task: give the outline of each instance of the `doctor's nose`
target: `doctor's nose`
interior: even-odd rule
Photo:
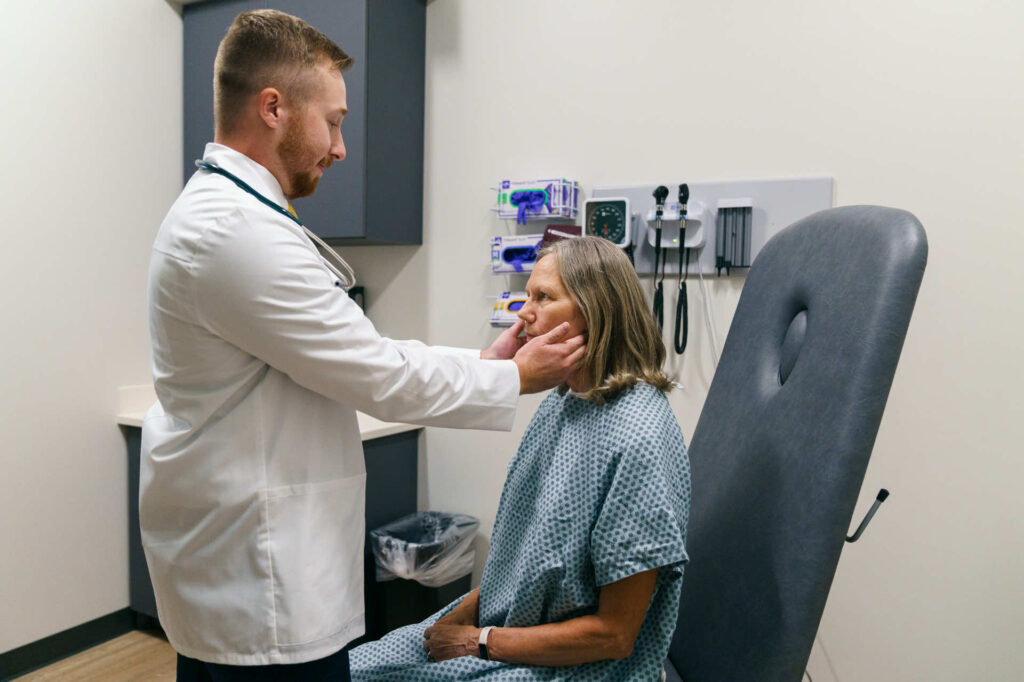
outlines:
[[[342,161],[346,156],[346,149],[343,138],[339,132],[337,140],[330,148],[329,153],[332,159],[336,161]]]

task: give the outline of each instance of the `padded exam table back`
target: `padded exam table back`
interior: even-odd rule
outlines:
[[[927,241],[919,221],[906,211],[869,206],[828,209],[797,222],[770,240],[751,267],[704,407],[691,441],[692,495],[687,549],[691,560],[685,572],[678,624],[668,658],[684,682],[798,682],[802,678],[864,477],[926,263]]]

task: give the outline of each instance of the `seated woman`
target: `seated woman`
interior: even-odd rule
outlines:
[[[624,253],[605,239],[585,237],[557,242],[541,253],[526,287],[529,298],[519,313],[529,339],[568,321],[571,335],[585,331],[589,336],[582,365],[567,383],[543,399],[507,472],[480,587],[421,623],[400,629],[350,652],[353,681],[512,680],[658,680],[678,616],[690,493],[689,463],[680,429],[664,394],[672,385],[661,369],[665,356],[663,341],[645,301],[638,278]],[[486,630],[486,653],[479,646],[482,630]]]

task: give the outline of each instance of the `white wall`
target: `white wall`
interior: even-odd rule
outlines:
[[[124,440],[113,418],[117,411],[117,386],[149,381],[145,286],[149,249],[159,223],[181,186],[182,113],[181,18],[164,0],[43,0],[6,4],[0,31],[0,72],[4,85],[2,167],[3,242],[0,252],[0,354],[0,653],[127,606],[127,484]]]
[[[369,291],[371,316],[383,331],[445,344],[484,345],[493,337],[486,323],[490,300],[507,282],[487,272],[488,237],[506,230],[492,215],[490,185],[501,179],[559,175],[591,186],[823,174],[835,177],[837,205],[867,203],[902,207],[918,215],[930,238],[930,261],[854,523],[883,485],[893,493],[862,540],[845,550],[820,631],[831,665],[815,651],[816,681],[1016,679],[1024,665],[1019,618],[1024,609],[1021,506],[1022,372],[1022,268],[1015,262],[1024,249],[1020,189],[1024,184],[1024,5],[1015,0],[822,2],[730,0],[691,2],[434,0],[428,6],[425,224],[424,247],[347,249]],[[538,399],[523,400],[516,429],[509,435],[429,429],[422,495],[424,506],[476,514],[489,534],[506,466]],[[687,387],[672,400],[685,433],[693,430],[713,372],[703,320],[690,327],[697,341],[677,368]],[[741,282],[716,282],[711,292],[720,342],[726,334]],[[695,312],[700,291],[690,287]]]

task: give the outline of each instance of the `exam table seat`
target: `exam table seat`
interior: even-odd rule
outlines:
[[[850,206],[821,211],[786,228],[767,243],[750,270],[704,407],[691,441],[692,495],[687,547],[690,559],[683,582],[679,619],[665,667],[669,682],[799,682],[805,669],[865,473],[926,264],[927,241],[919,221],[906,211],[870,206]]]

